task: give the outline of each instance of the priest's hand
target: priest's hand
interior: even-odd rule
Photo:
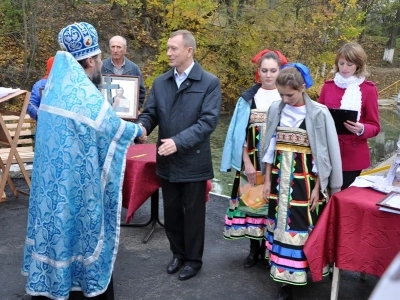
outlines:
[[[162,156],[168,156],[178,151],[175,143],[173,140],[174,139],[168,138],[170,139],[161,139],[162,144],[161,145],[158,149],[158,154]]]
[[[147,138],[147,132],[145,127],[144,127],[140,124],[139,123],[140,129],[141,127],[142,132],[141,136],[136,139],[138,143],[142,144],[146,142]]]

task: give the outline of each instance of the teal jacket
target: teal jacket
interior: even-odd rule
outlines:
[[[241,170],[242,164],[243,146],[246,139],[246,130],[248,125],[251,107],[254,96],[262,85],[256,84],[242,94],[237,103],[229,126],[224,145],[221,164],[220,171],[223,172],[228,172],[233,168],[239,171]]]

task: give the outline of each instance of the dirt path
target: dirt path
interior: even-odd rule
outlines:
[[[400,68],[380,67],[376,67],[372,66],[368,68],[368,70],[371,75],[367,78],[370,80],[376,83],[378,90],[379,91],[380,91],[396,82],[400,80]],[[393,94],[397,94],[399,92],[400,84],[397,85],[399,86],[393,86]]]
[[[372,66],[368,68],[372,75],[373,74],[395,74],[399,76],[399,81],[400,79],[400,68],[394,68],[376,67]]]

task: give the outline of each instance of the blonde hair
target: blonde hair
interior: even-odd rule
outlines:
[[[192,47],[194,56],[196,49],[196,43],[195,39],[193,35],[190,31],[186,30],[178,30],[176,31],[175,31],[170,34],[170,38],[172,38],[179,35],[182,35],[183,40],[185,47]]]
[[[276,85],[288,87],[290,87],[295,90],[299,90],[299,91],[304,87],[305,83],[304,79],[301,73],[297,69],[296,67],[284,67],[280,72],[276,80]]]
[[[335,62],[334,71],[335,73],[339,71],[338,62],[340,58],[342,58],[349,62],[355,64],[357,68],[354,74],[357,77],[368,76],[366,64],[367,60],[367,56],[362,46],[354,42],[350,42],[352,43],[347,43],[340,48],[337,53],[335,58]]]

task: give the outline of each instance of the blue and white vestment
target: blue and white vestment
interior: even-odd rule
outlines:
[[[135,137],[142,135],[139,125],[121,120],[88,77],[77,61],[67,52],[59,51],[56,56],[40,106],[35,143],[35,149],[29,205],[27,231],[22,272],[27,278],[26,292],[31,295],[40,295],[55,299],[67,299],[70,291],[81,290],[87,298],[104,293],[109,284],[118,248],[120,229],[119,225],[122,199],[121,189],[124,175],[126,151]]]

